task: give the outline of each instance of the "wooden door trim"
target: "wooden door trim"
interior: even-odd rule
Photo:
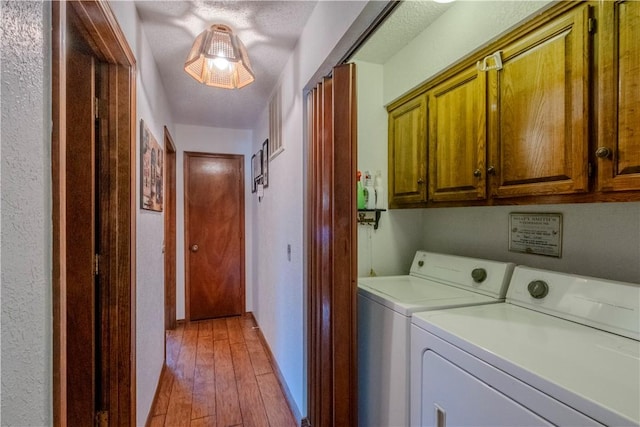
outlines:
[[[67,298],[67,235],[73,231],[67,231],[66,159],[67,153],[66,133],[67,125],[66,55],[65,44],[72,11],[75,23],[99,60],[109,64],[110,91],[107,112],[114,137],[109,140],[109,149],[118,163],[112,178],[116,188],[114,198],[118,205],[107,215],[114,237],[106,268],[110,268],[110,278],[113,291],[111,295],[112,343],[109,354],[116,359],[108,382],[115,411],[110,412],[110,425],[135,425],[136,398],[135,393],[135,254],[136,240],[135,200],[136,112],[136,63],[135,58],[107,2],[103,0],[88,0],[75,2],[52,2],[52,146],[52,205],[53,231],[52,242],[53,367],[53,422],[55,426],[67,426]]]
[[[190,270],[188,257],[189,243],[189,233],[190,229],[189,218],[188,189],[189,191],[189,160],[193,157],[223,158],[232,159],[242,159],[241,165],[244,165],[244,156],[237,154],[225,154],[198,152],[185,151],[183,157],[184,195],[184,251],[185,277],[185,320],[191,321],[190,292]],[[240,250],[242,258],[240,262],[241,274],[241,286],[242,312],[246,312],[246,254],[245,241],[246,237],[245,216],[245,198],[244,193],[240,195],[241,246]],[[240,173],[244,180],[243,167]]]
[[[167,127],[164,125],[164,146],[166,167],[165,182],[164,186],[165,192],[164,228],[165,238],[164,255],[165,283],[165,330],[175,329],[176,325],[176,147],[174,142]]]

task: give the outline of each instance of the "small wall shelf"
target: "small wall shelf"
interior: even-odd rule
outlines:
[[[386,211],[386,209],[358,209],[358,213],[357,222],[361,224],[368,225],[373,225],[375,231],[378,227],[380,218],[382,212]]]

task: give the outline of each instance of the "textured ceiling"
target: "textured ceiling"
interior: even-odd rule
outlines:
[[[174,120],[178,123],[227,128],[252,129],[266,105],[277,81],[308,19],[316,5],[316,1],[164,1],[137,0],[136,5],[166,92]],[[245,44],[256,78],[255,82],[241,89],[231,90],[210,87],[200,84],[183,71],[184,62],[196,36],[214,23],[225,24],[232,28]],[[376,63],[384,63],[451,6],[429,0],[409,0],[401,3],[355,55],[355,59]]]
[[[379,64],[383,64],[412,40],[451,7],[452,3],[439,3],[429,0],[408,0],[401,3],[395,8],[393,12],[366,42],[354,55],[353,59]]]
[[[166,92],[174,120],[178,123],[230,128],[252,129],[258,117],[267,104],[274,87],[315,5],[316,1],[136,1],[136,5]],[[184,62],[196,36],[213,23],[225,24],[233,29],[245,45],[255,74],[255,82],[241,89],[232,90],[209,87],[199,83],[183,71]]]

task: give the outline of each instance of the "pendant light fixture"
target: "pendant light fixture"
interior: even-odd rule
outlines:
[[[241,88],[253,82],[255,77],[244,45],[228,26],[220,24],[214,24],[197,36],[186,60],[184,70],[199,82],[211,86],[229,89]]]

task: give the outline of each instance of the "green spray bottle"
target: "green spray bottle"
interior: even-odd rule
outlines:
[[[357,171],[357,209],[365,209],[366,205],[366,203],[363,185],[361,179],[362,175],[360,171]]]

